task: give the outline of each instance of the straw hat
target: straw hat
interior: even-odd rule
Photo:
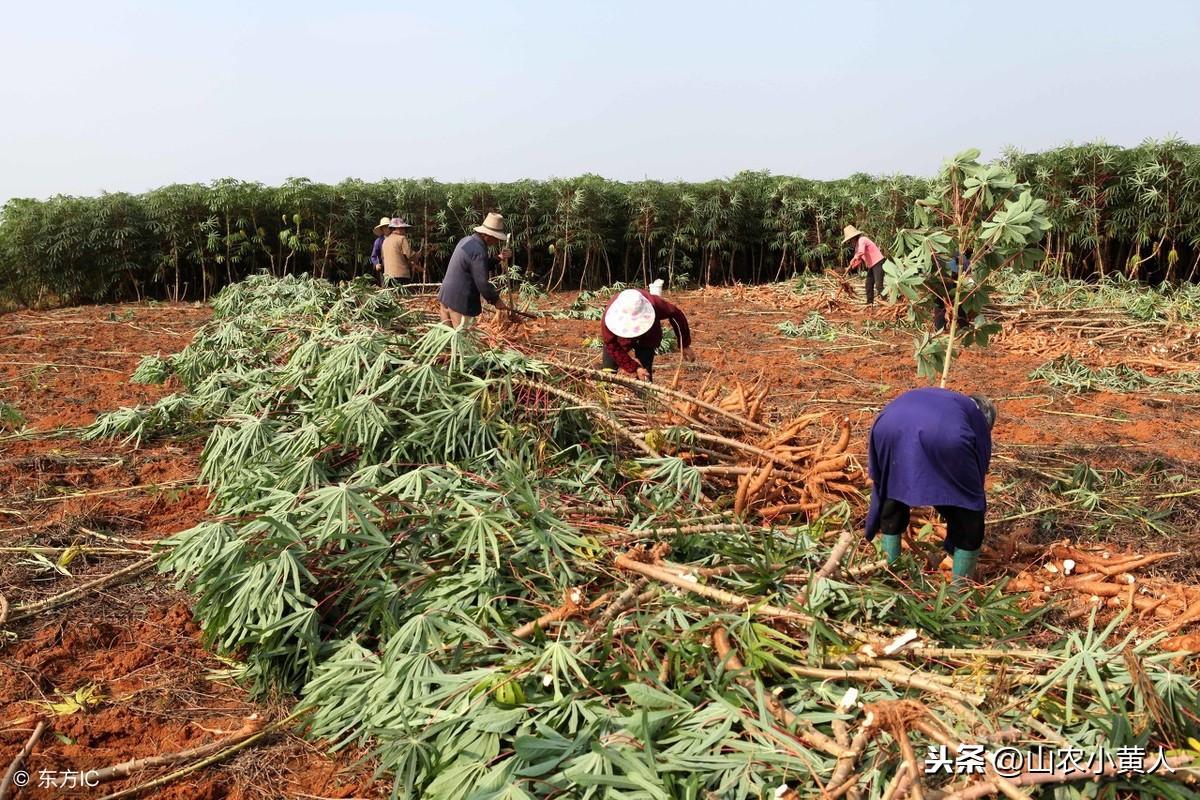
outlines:
[[[508,236],[504,227],[504,220],[502,215],[497,212],[488,213],[483,224],[474,228],[474,232],[495,238],[503,242],[508,240]]]
[[[380,235],[389,225],[391,221],[390,217],[385,216],[380,219],[379,223],[375,226],[373,230],[376,235]]]
[[[619,338],[634,339],[649,331],[655,322],[655,310],[651,303],[638,289],[626,289],[621,292],[605,312],[604,325]]]
[[[844,229],[844,237],[842,243],[844,244],[848,242],[856,236],[863,235],[862,232],[852,225],[847,225]]]
[[[389,230],[412,228],[410,224],[400,217],[394,217],[389,221],[388,226]]]

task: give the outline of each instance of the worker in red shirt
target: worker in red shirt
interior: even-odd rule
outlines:
[[[634,374],[641,380],[652,381],[654,358],[663,336],[661,322],[667,319],[674,328],[684,360],[693,361],[690,332],[686,316],[678,307],[645,289],[628,289],[621,292],[609,302],[602,318],[603,368]]]
[[[873,305],[876,292],[882,297],[884,288],[884,267],[885,257],[876,243],[851,224],[844,227],[843,245],[853,242],[855,248],[853,257],[848,266],[848,271],[860,266],[866,269],[866,280],[865,285],[867,305]]]

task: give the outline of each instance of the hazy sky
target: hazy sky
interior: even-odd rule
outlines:
[[[228,176],[274,183],[295,175],[321,181],[389,177],[500,180],[591,172],[614,178],[707,179],[753,168],[823,179],[859,172],[932,174],[945,156],[974,145],[993,157],[1007,144],[1026,150],[1099,139],[1126,146],[1172,134],[1200,141],[1200,1],[1064,2],[1041,0],[862,2],[626,2],[275,2],[260,0],[184,2],[9,2],[0,18],[0,198],[127,190]]]

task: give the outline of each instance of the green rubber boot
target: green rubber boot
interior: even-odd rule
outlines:
[[[952,582],[957,583],[962,583],[974,577],[979,555],[979,550],[964,550],[958,547],[953,553]]]
[[[889,564],[895,563],[899,558],[901,554],[901,535],[897,534],[893,535],[881,534],[881,538],[882,550],[886,557]]]

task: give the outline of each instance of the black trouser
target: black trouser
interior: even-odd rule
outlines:
[[[388,276],[384,274],[381,279],[381,285],[385,288],[393,286],[401,286],[406,285],[412,282],[411,277],[405,276]]]
[[[653,376],[653,363],[656,353],[656,348],[644,348],[638,347],[634,349],[636,360],[646,369],[649,374],[649,378],[652,382]],[[602,369],[617,370],[619,366],[605,347],[603,354],[603,358]]]
[[[952,555],[957,548],[968,551],[978,550],[983,542],[985,512],[971,510],[959,507],[942,505],[934,507],[947,523],[947,534],[942,548]],[[885,535],[901,535],[908,528],[911,508],[904,503],[891,499],[886,499],[881,509],[881,533]]]
[[[874,304],[874,297],[877,292],[882,299],[884,289],[883,270],[883,266],[886,258],[866,270],[865,288],[866,294],[866,303],[870,305]]]

